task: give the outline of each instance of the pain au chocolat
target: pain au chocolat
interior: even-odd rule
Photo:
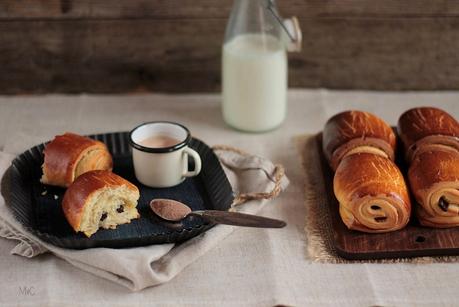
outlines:
[[[389,125],[375,115],[366,112],[356,111],[348,111],[337,114],[328,121],[323,132],[323,150],[332,169],[336,171],[334,177],[334,193],[339,203],[340,216],[347,227],[351,229],[371,233],[394,231],[403,228],[409,222],[411,207],[408,190],[402,174],[393,161],[396,142],[395,134]]]
[[[335,174],[333,183],[335,195],[339,202],[341,218],[348,228],[370,233],[394,231],[403,228],[409,221],[411,206],[407,187],[402,174],[396,165],[390,160],[381,156],[368,153],[359,153],[346,156],[341,162]]]
[[[56,186],[67,187],[79,176],[84,173],[93,170],[112,170],[112,158],[105,144],[95,140],[72,133],[65,133],[65,134],[57,136],[50,142],[46,146],[44,150],[44,162],[42,166],[43,174],[41,178],[42,183]]]
[[[346,155],[358,152],[367,152],[383,156],[388,158],[393,161],[396,143],[396,137],[391,127],[378,117],[369,112],[355,111],[346,111],[338,114],[329,119],[324,127],[323,136],[323,151],[332,169],[336,170],[340,162]]]
[[[128,181],[117,175],[109,171],[101,170],[87,172],[78,177],[69,187],[65,192],[62,203],[63,212],[68,222],[76,232],[83,232],[88,238],[100,229],[98,228],[113,229],[118,225],[128,223],[132,220],[140,216],[136,208],[138,199],[140,195],[137,187]]]
[[[412,192],[418,204],[416,211],[419,220],[422,225],[439,228],[459,226],[459,152],[452,150],[438,150],[436,151],[425,151],[417,155],[414,159],[409,169],[408,176]]]
[[[440,109],[423,107],[409,110],[402,115],[399,120],[398,128],[406,153],[406,158],[409,163],[408,178],[411,190],[418,204],[415,210],[420,223],[425,226],[440,228],[459,226],[459,124],[452,116]]]
[[[446,112],[440,109],[431,107],[420,107],[411,109],[402,114],[399,119],[397,130],[404,147],[405,157],[408,162],[412,160],[416,154],[424,151],[433,150],[440,147],[452,147],[459,151],[459,125],[455,118]]]

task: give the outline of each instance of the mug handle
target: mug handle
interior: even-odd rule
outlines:
[[[196,176],[200,173],[202,164],[201,159],[198,153],[194,150],[188,147],[184,147],[184,154],[192,157],[194,161],[195,166],[193,171],[189,171],[187,163],[185,163],[183,176],[186,177],[191,177]],[[187,162],[187,159],[184,159],[185,162]]]

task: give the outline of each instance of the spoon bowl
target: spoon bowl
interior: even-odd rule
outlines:
[[[163,219],[169,221],[177,222],[183,219],[192,212],[191,208],[184,204],[178,201],[170,199],[153,199],[150,203],[150,207],[154,213]]]

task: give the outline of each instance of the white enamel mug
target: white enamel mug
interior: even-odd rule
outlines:
[[[132,155],[135,174],[136,178],[144,185],[157,188],[162,188],[175,186],[181,183],[188,177],[192,177],[198,175],[201,169],[201,160],[199,154],[194,150],[188,147],[191,137],[189,130],[184,126],[173,122],[157,121],[142,124],[133,129],[130,133],[130,144],[132,148]],[[142,145],[142,141],[154,136],[166,136],[177,140],[176,144],[166,147],[151,147]],[[188,156],[194,160],[194,170],[188,170]]]

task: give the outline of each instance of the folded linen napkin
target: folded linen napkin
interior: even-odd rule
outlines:
[[[34,257],[46,252],[50,252],[83,270],[117,283],[134,291],[167,282],[173,278],[189,265],[216,245],[235,230],[234,226],[218,225],[198,236],[180,244],[164,244],[122,249],[96,248],[81,250],[74,250],[57,247],[42,241],[24,229],[20,223],[13,217],[8,206],[8,169],[14,156],[0,151],[0,175],[2,179],[2,197],[0,197],[0,236],[12,240],[17,240],[18,244],[11,250],[12,254],[28,257]],[[286,188],[289,182],[283,171],[283,167],[261,157],[250,155],[226,146],[213,147],[237,196],[231,210],[254,214],[260,211],[267,199],[275,197],[281,190]]]

